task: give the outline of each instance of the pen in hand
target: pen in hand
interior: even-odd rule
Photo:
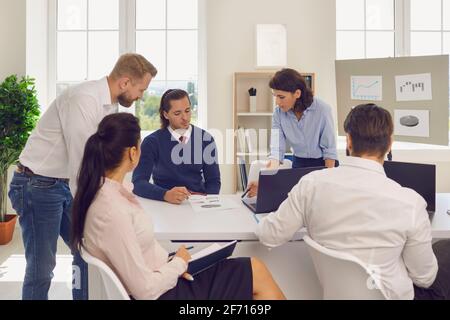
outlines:
[[[176,251],[172,252],[171,251],[168,255],[168,257],[171,257],[175,255],[176,253]],[[188,246],[190,247],[186,247],[186,250],[190,250],[194,248],[193,246]]]
[[[241,196],[241,198],[244,198],[250,190],[250,188],[247,188]]]
[[[171,261],[175,256],[180,258],[186,262],[188,265],[191,258],[191,256],[187,250],[195,248],[192,246],[187,247],[182,246],[175,252],[173,252],[169,254],[169,261]],[[194,279],[192,275],[187,272],[187,270],[180,276],[183,278],[189,281],[194,281]]]

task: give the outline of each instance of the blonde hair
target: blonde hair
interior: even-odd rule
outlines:
[[[143,78],[146,73],[150,73],[152,77],[155,77],[157,73],[157,70],[146,58],[139,54],[133,53],[127,53],[120,56],[113,69],[110,75],[113,78],[117,79],[124,76],[128,76],[133,80],[138,80]]]

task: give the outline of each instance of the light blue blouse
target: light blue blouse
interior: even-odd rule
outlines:
[[[336,141],[331,107],[323,101],[315,97],[310,107],[305,110],[300,120],[298,120],[293,110],[284,113],[279,107],[275,109],[272,120],[271,147],[270,159],[283,160],[286,148],[286,139],[292,147],[295,156],[303,158],[320,158],[337,160]]]

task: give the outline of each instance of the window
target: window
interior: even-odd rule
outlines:
[[[416,55],[450,54],[450,1],[446,0],[429,0],[425,1],[421,0],[411,0],[410,6],[411,14],[410,40],[411,44],[410,49],[410,55]]]
[[[109,73],[119,55],[119,0],[57,0],[56,57],[56,93],[58,94],[69,85],[85,80],[97,79]]]
[[[427,55],[450,54],[450,0],[410,0],[410,13],[411,17],[410,30],[410,54],[414,56],[419,55]],[[450,118],[449,120],[449,128],[450,126]],[[450,101],[450,94],[449,95],[449,103]],[[449,109],[450,111],[450,102]]]
[[[198,5],[197,0],[136,0],[135,40],[136,44],[136,51],[142,54],[157,66],[158,74],[151,84],[143,99],[136,105],[136,114],[140,119],[143,130],[151,131],[160,128],[159,111],[160,98],[167,89],[178,88],[186,90],[190,97],[192,108],[192,123],[197,124],[198,108]],[[148,12],[152,12],[150,19]]]
[[[151,83],[142,100],[136,103],[135,114],[140,118],[141,126],[144,131],[153,131],[160,127],[158,110],[161,95],[169,88],[180,88],[188,91],[192,105],[192,123],[197,125],[198,107],[198,0],[50,0],[55,16],[55,27],[49,29],[54,40],[54,45],[50,45],[50,51],[54,50],[56,64],[50,66],[50,78],[55,80],[50,84],[56,87],[52,98],[70,85],[86,80],[98,79],[110,73],[121,52],[138,52],[150,60],[158,70],[158,75]]]
[[[450,0],[336,0],[336,59],[349,59],[400,56],[408,56],[450,54]],[[400,26],[397,30],[394,26]]]
[[[394,0],[336,0],[336,29],[337,59],[348,59],[390,57],[395,56],[395,34],[394,11]]]

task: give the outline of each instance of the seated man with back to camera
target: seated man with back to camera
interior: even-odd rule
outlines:
[[[413,190],[402,186],[386,177],[383,167],[384,159],[392,144],[393,124],[390,113],[384,109],[373,104],[358,106],[352,109],[345,120],[344,127],[347,138],[347,152],[350,156],[337,168],[319,170],[304,176],[292,190],[276,212],[269,215],[260,221],[256,232],[263,244],[270,247],[276,247],[290,240],[298,229],[306,227],[310,237],[324,247],[353,255],[375,270],[379,270],[379,277],[383,291],[389,299],[450,299],[450,240],[442,240],[432,245],[431,227],[425,200]]]

